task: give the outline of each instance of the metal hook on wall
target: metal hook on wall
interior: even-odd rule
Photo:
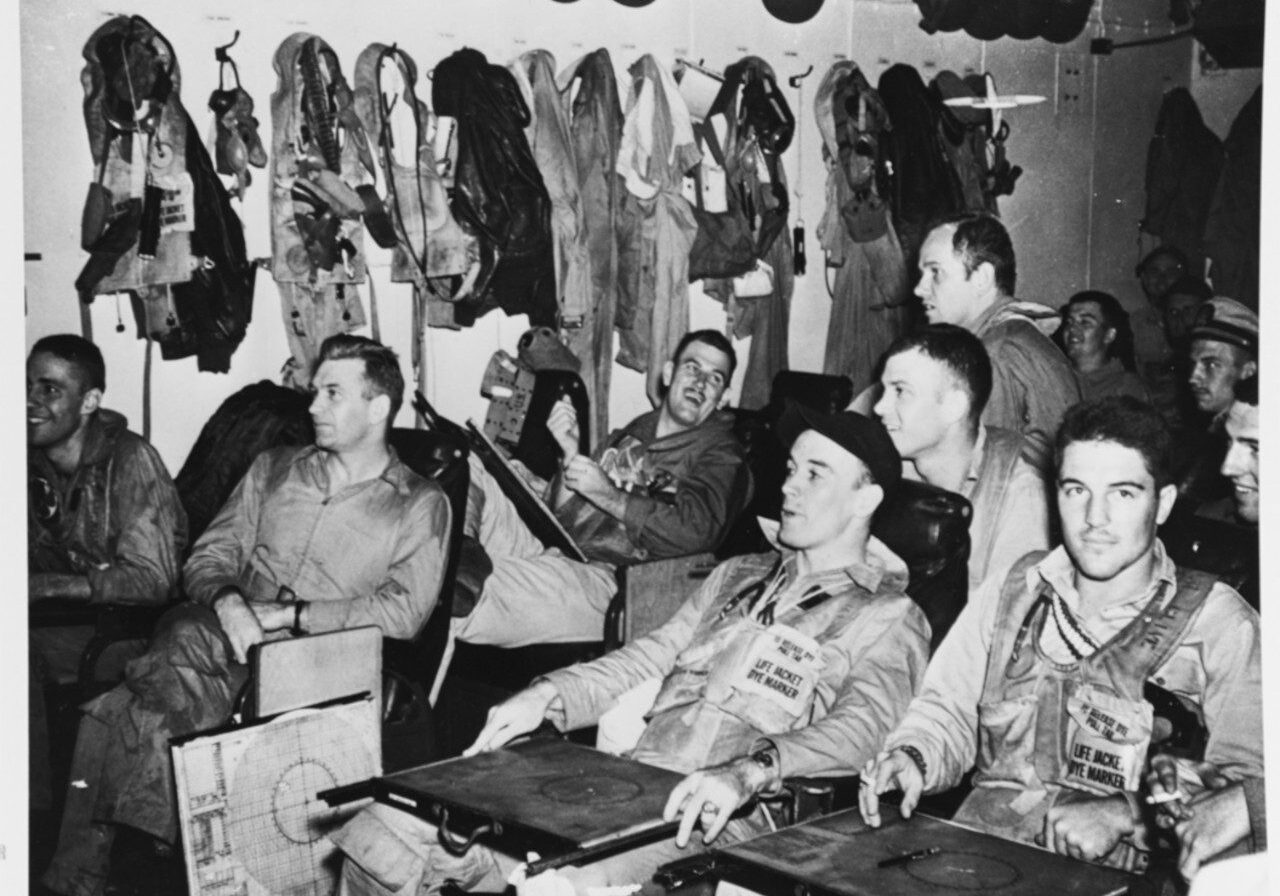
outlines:
[[[789,77],[788,80],[789,85],[793,88],[799,89],[801,81],[811,75],[815,67],[811,64],[806,71]]]
[[[226,89],[223,77],[225,67],[230,65],[235,81],[235,87],[240,88],[238,68],[234,60],[230,57],[228,50],[237,43],[240,36],[240,30],[237,28],[231,41],[225,44],[215,47],[215,57],[219,65],[219,89]]]

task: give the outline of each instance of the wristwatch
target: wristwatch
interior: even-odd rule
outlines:
[[[749,754],[748,758],[766,773],[766,782],[761,792],[773,792],[780,787],[781,781],[779,765],[779,757],[777,748],[773,743],[768,743]]]

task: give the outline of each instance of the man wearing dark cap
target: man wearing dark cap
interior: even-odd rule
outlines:
[[[767,810],[759,805],[747,816],[729,823],[730,815],[757,795],[777,792],[783,776],[845,773],[860,767],[898,720],[923,676],[930,634],[924,615],[905,594],[906,565],[869,533],[872,514],[900,478],[901,460],[881,424],[850,411],[829,416],[791,408],[784,415],[779,429],[791,446],[784,487],[777,551],[734,558],[720,565],[667,624],[599,660],[554,672],[495,708],[468,754],[495,749],[549,721],[563,731],[593,725],[619,696],[652,678],[662,682],[630,757],[687,774],[671,793],[664,814],[681,822],[675,839],[632,850],[580,868],[560,869],[581,893],[584,886],[642,884],[650,888],[654,868],[725,835],[735,840],[768,830]],[[468,889],[501,890],[516,860],[482,846],[454,859],[437,846],[434,828],[415,817],[381,804],[366,809],[333,838],[346,855],[342,890],[349,895],[424,891],[449,876]],[[702,834],[689,843],[695,825]]]

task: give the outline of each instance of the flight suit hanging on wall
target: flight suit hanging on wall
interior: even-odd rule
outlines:
[[[559,317],[565,326],[580,327],[590,300],[590,264],[568,117],[557,90],[554,57],[546,50],[533,50],[521,55],[511,68],[532,112],[531,121],[525,130],[535,161],[551,200],[551,220]]]
[[[886,109],[857,66],[850,61],[839,61],[827,72],[815,96],[815,113],[823,142],[823,157],[827,167],[826,206],[817,232],[829,267],[835,270],[823,372],[849,377],[857,393],[871,384],[875,362],[902,329],[910,286],[902,249],[881,190],[882,161],[881,146],[891,127]]]
[[[622,114],[613,66],[608,50],[601,48],[573,63],[560,74],[557,83],[568,120],[581,204],[581,224],[589,257],[590,295],[578,327],[562,327],[562,338],[583,364],[582,371],[592,411],[591,433],[598,439],[608,432],[608,400],[613,362],[613,332],[618,289],[618,240],[615,227],[623,186],[614,166],[620,150]]]
[[[795,119],[778,91],[772,68],[760,57],[748,56],[725,69],[724,108],[729,109],[726,149],[727,187],[741,197],[740,205],[746,210],[752,238],[754,260],[762,261],[772,273],[769,292],[750,297],[735,293],[734,278],[704,279],[703,288],[708,295],[725,305],[734,338],[752,337],[738,403],[743,408],[762,408],[768,403],[775,374],[789,367],[787,351],[790,305],[794,284],[793,246],[789,239],[780,236],[785,229],[789,206],[787,181],[781,158],[794,133]]]
[[[698,228],[691,206],[682,193],[683,176],[701,160],[687,109],[672,77],[651,55],[644,55],[631,66],[622,141],[615,168],[626,186],[618,220],[619,253],[617,327],[621,339],[617,362],[646,373],[646,393],[656,408],[660,400],[660,370],[689,326],[688,275],[690,250]]]
[[[454,304],[455,322],[466,327],[496,307],[510,315],[526,313],[533,325],[555,326],[558,312],[551,230],[551,201],[524,132],[532,116],[510,70],[490,63],[481,52],[465,47],[435,65],[432,82],[432,104],[437,115],[456,118],[457,158],[450,198],[452,212],[460,224],[479,239],[481,263],[472,294]]]
[[[355,112],[352,94],[343,76],[336,55],[324,40],[306,33],[294,33],[279,46],[272,62],[279,80],[271,99],[273,130],[271,168],[272,274],[280,290],[286,335],[293,355],[295,384],[306,385],[321,343],[329,336],[362,327],[366,320],[357,287],[366,277],[361,216],[364,206],[354,187],[366,183],[374,165],[364,130]]]

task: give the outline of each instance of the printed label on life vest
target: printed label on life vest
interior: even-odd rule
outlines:
[[[194,230],[194,193],[192,179],[188,173],[184,172],[173,176],[157,177],[153,180],[163,191],[160,220],[162,233],[179,232],[189,232]]]
[[[1140,784],[1151,728],[1151,708],[1146,702],[1134,704],[1087,687],[1068,701],[1069,723],[1068,727],[1066,783],[1087,790],[1100,793],[1137,790]]]
[[[732,684],[738,691],[753,694],[775,703],[795,718],[806,712],[817,681],[819,646],[815,640],[789,626],[775,625],[759,632],[746,652]]]

